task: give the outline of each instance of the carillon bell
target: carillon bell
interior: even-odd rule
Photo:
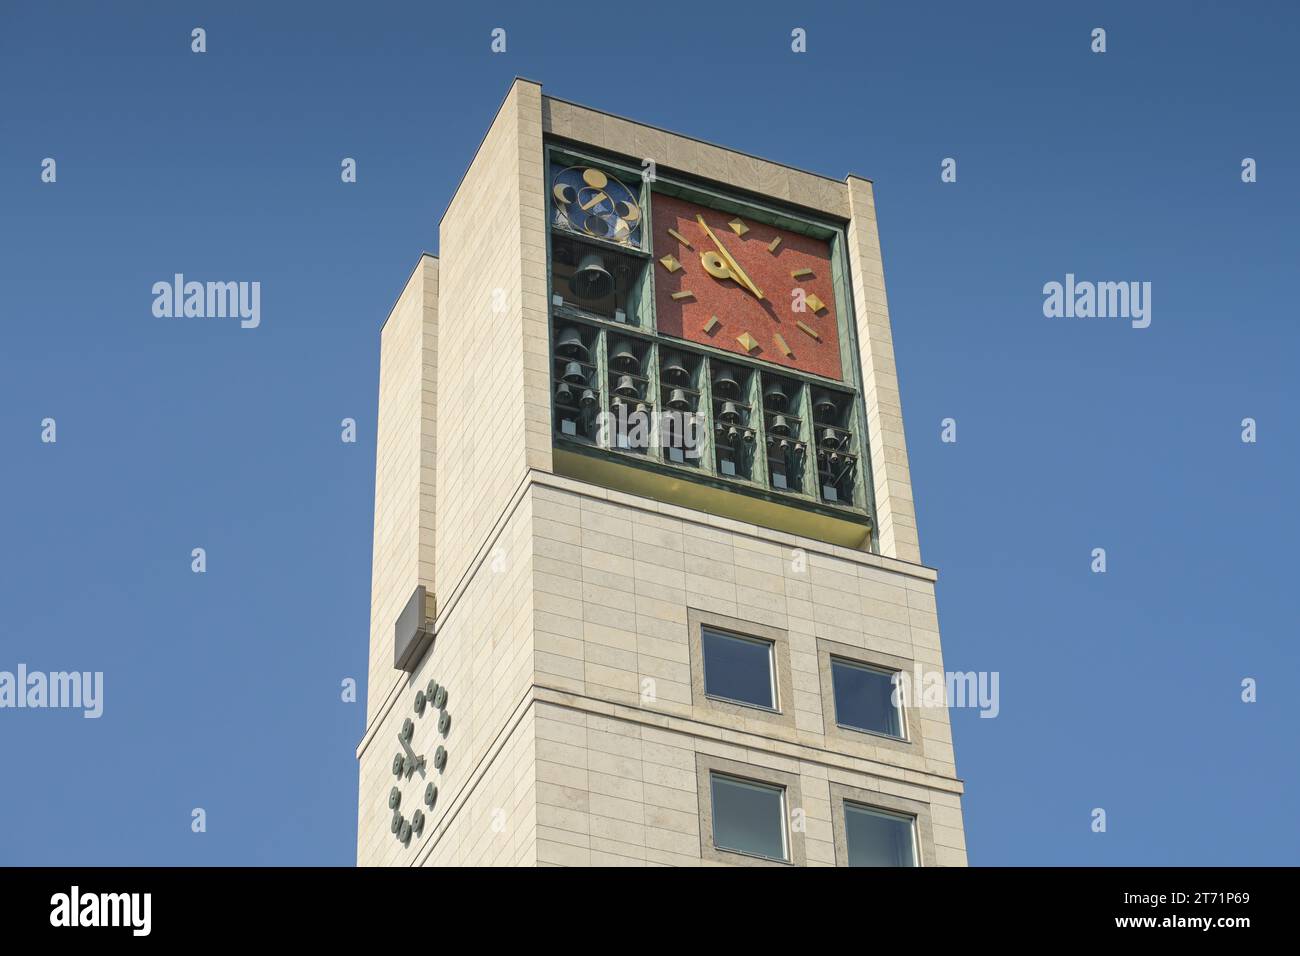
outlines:
[[[617,395],[629,398],[635,398],[639,392],[631,375],[620,375],[614,390]]]
[[[614,279],[605,266],[602,256],[597,252],[585,254],[580,260],[577,269],[569,280],[569,286],[576,298],[589,300],[602,299],[610,295],[614,290]]]
[[[740,387],[732,372],[726,369],[720,369],[713,378],[713,389],[716,396],[723,398],[738,398],[740,394]]]
[[[591,389],[584,389],[580,398],[581,407],[588,408],[594,407],[598,402],[595,392]]]
[[[830,419],[835,416],[837,409],[836,403],[827,392],[822,391],[814,395],[813,404],[815,417],[820,420]]]
[[[733,424],[740,420],[740,413],[735,403],[730,401],[725,401],[718,416],[720,420],[729,424]]]
[[[566,364],[562,379],[567,382],[573,384],[585,384],[586,380],[586,374],[582,364],[575,361],[571,361]]]
[[[619,339],[613,345],[610,357],[610,364],[615,370],[635,373],[640,371],[640,361],[637,357],[630,343],[624,339]]]
[[[764,389],[764,402],[766,407],[772,410],[784,410],[788,404],[788,397],[779,382],[770,382]]]
[[[556,354],[560,356],[584,360],[588,359],[588,349],[584,342],[578,329],[571,326],[560,330],[555,346]]]
[[[573,391],[569,383],[562,381],[558,385],[556,391],[556,398],[559,403],[570,406],[573,402]]]
[[[755,432],[751,429],[747,428],[743,430],[742,435],[743,441],[747,444],[753,443],[755,439]]]
[[[769,430],[775,435],[784,436],[788,435],[791,430],[787,418],[783,415],[775,415],[772,419]]]
[[[662,371],[662,376],[665,382],[678,385],[687,385],[690,381],[690,373],[682,364],[675,363],[665,365]]]
[[[739,430],[734,426],[732,426],[727,429],[727,438],[730,443],[734,444],[739,435]]]
[[[682,411],[689,410],[690,406],[690,402],[684,390],[679,388],[675,388],[671,390],[667,403],[667,407],[677,411]]]
[[[838,447],[840,440],[838,435],[834,429],[827,428],[822,431],[821,438],[821,446],[828,448],[833,448]]]

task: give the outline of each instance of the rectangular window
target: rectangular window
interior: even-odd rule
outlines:
[[[705,627],[701,632],[705,693],[709,696],[771,710],[777,707],[774,676],[772,642],[737,636]]]
[[[894,672],[831,658],[831,668],[836,721],[840,726],[871,732],[902,739],[904,735],[901,710],[894,698]]]
[[[848,850],[848,865],[856,867],[912,867],[917,865],[914,835],[914,818],[855,804],[845,801],[845,834]]]
[[[715,847],[778,861],[788,861],[783,787],[756,783],[715,773],[710,774],[713,838]]]

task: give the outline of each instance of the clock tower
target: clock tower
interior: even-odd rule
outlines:
[[[367,723],[360,746],[358,862],[363,865],[600,865],[923,866],[966,865],[961,803],[946,706],[905,691],[918,673],[943,674],[932,570],[921,563],[871,182],[854,176],[836,181],[547,96],[537,83],[515,80],[440,223],[440,257],[423,256],[382,328]]]

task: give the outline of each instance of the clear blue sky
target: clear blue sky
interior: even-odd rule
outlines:
[[[342,678],[365,679],[379,326],[422,249],[436,250],[438,220],[514,75],[540,80],[549,93],[839,178],[852,171],[875,182],[924,559],[940,569],[939,613],[947,667],[1001,672],[1001,716],[952,713],[972,863],[1209,864],[1300,862],[1300,761],[1296,761],[1297,591],[1290,563],[1297,534],[1297,211],[1300,207],[1300,14],[1293,3],[810,3],[696,4],[519,4],[5,3],[0,23],[0,669],[104,670],[105,714],[0,710],[0,863],[349,864],[354,860],[356,759],[365,706],[339,701]],[[150,287],[173,275],[262,282],[262,327],[153,317]],[[1083,279],[1152,282],[1152,323],[1044,318],[1042,286],[1069,273]],[[361,423],[357,445],[339,442],[341,418]],[[789,52],[792,27],[808,29],[809,53]],[[1259,680],[1259,703],[1240,703],[1242,677]],[[340,183],[342,157],[358,159],[359,183]],[[190,833],[190,808],[207,809],[208,833]],[[489,31],[508,30],[508,53],[489,53]],[[1108,574],[1089,573],[1092,548],[1107,549]],[[208,573],[190,573],[191,548],[207,548]],[[207,28],[208,53],[190,53],[192,27]],[[940,183],[942,158],[958,159],[958,183]],[[1257,159],[1259,182],[1241,183],[1241,158]],[[1091,808],[1107,809],[1108,833],[1090,832]],[[57,419],[57,445],[39,442],[44,417]],[[939,442],[944,417],[958,420],[957,444]],[[1089,52],[1095,26],[1107,28],[1108,53]],[[39,182],[44,157],[57,159],[58,183]],[[1258,444],[1240,442],[1245,416],[1258,420]]]

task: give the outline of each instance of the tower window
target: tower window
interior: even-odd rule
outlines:
[[[734,635],[705,627],[702,632],[702,644],[705,692],[708,696],[771,710],[777,709],[773,660],[773,644],[768,641]]]
[[[889,671],[839,659],[831,658],[831,666],[836,724],[840,726],[902,739],[904,734],[901,708],[895,697],[895,674]]]
[[[771,860],[789,861],[789,854],[785,822],[785,791],[783,787],[758,783],[712,772],[710,776],[713,840],[715,848],[743,853]]]
[[[908,815],[893,813],[844,801],[845,833],[848,850],[848,865],[856,867],[917,867],[915,845],[914,818]]]

